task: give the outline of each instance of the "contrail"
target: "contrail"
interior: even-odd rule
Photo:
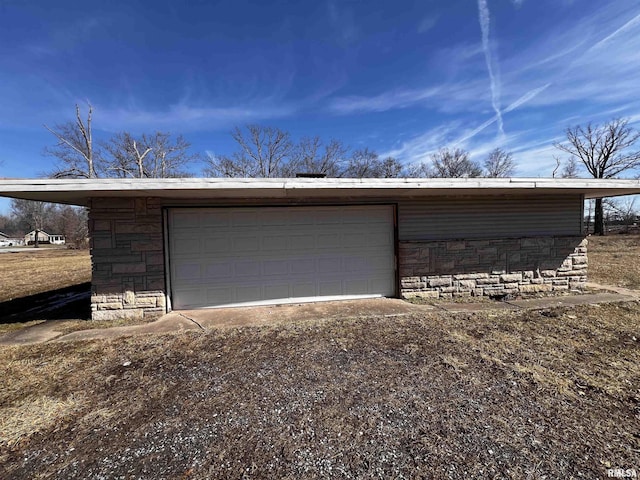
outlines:
[[[511,112],[530,100],[552,85],[552,81],[535,89],[529,91],[513,102],[504,109],[504,113]],[[453,145],[457,145],[473,137],[500,119],[502,118],[495,114],[494,116],[460,138]]]
[[[640,21],[640,14],[638,14],[622,26],[606,37],[599,41],[587,50],[589,51],[599,47],[600,46],[609,41],[609,40],[628,28],[632,26]]]
[[[490,15],[487,3],[487,0],[478,0],[479,19],[482,35],[482,43],[487,67],[490,79],[490,83],[492,96],[492,104],[493,108],[496,113],[496,117],[500,134],[504,135],[503,121],[500,109],[500,88],[499,81],[493,71],[493,65],[489,37]]]
[[[513,111],[521,105],[527,102],[532,99],[553,84],[550,82],[540,87],[532,90],[523,95],[505,108],[503,113],[507,113]]]

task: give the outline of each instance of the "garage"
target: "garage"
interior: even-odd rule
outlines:
[[[170,296],[173,309],[250,305],[387,296],[396,296],[394,229],[394,207],[390,205],[196,208],[169,208],[167,218]]]

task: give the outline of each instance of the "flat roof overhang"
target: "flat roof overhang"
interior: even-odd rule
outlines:
[[[91,198],[102,197],[156,197],[164,199],[283,199],[336,198],[352,199],[365,198],[416,198],[438,196],[467,196],[581,194],[587,199],[614,196],[640,194],[640,180],[590,179],[466,178],[439,179],[427,178],[360,179],[344,178],[322,178],[254,179],[227,178],[113,179],[0,179],[0,196],[23,199],[86,206]]]

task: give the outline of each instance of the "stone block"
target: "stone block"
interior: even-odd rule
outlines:
[[[471,291],[465,290],[461,291],[455,292],[453,294],[454,297],[467,297],[471,296]]]
[[[439,287],[439,291],[442,293],[453,293],[458,291],[458,288],[454,286],[446,286],[442,287]]]
[[[439,277],[428,277],[427,281],[427,285],[430,287],[438,287],[451,286],[452,284],[452,277],[450,276],[443,276]]]
[[[474,273],[470,274],[459,274],[453,275],[453,278],[457,280],[473,280],[485,278],[489,278],[489,274],[487,273]]]
[[[401,279],[401,286],[403,289],[406,288],[412,288],[410,289],[420,288],[424,287],[425,284],[421,281],[420,277],[407,277]]]
[[[128,290],[123,293],[123,297],[122,295],[124,305],[132,305],[137,302],[136,301],[136,296],[134,292],[130,290]]]
[[[404,298],[438,298],[439,296],[439,292],[437,291],[423,291],[419,292],[402,292],[403,299]]]
[[[158,239],[159,240],[144,241],[146,240],[132,241],[131,244],[131,252],[161,252],[163,248],[163,244],[162,240]]]
[[[509,274],[504,274],[500,276],[500,280],[504,283],[507,283],[518,282],[522,281],[522,274],[520,273],[513,273]]]
[[[144,318],[144,311],[141,309],[130,309],[126,310],[100,310],[92,312],[92,320],[103,321],[117,320],[121,319],[126,320],[140,320]]]
[[[575,255],[571,257],[574,266],[575,265],[584,265],[588,264],[588,257],[585,255]]]
[[[138,307],[142,308],[155,307],[157,306],[157,301],[156,297],[138,297],[135,302],[135,306]]]
[[[91,247],[95,250],[106,249],[110,249],[113,247],[111,238],[110,236],[108,237],[92,237],[93,247]]]
[[[534,278],[534,272],[530,270],[526,271],[523,271],[522,273],[523,279],[529,280]]]
[[[161,233],[162,222],[159,218],[158,221],[153,223],[149,223],[117,222],[115,228],[116,234],[127,233],[147,234],[148,233]]]
[[[109,220],[96,220],[92,222],[93,230],[94,231],[110,231],[111,229],[111,221]]]
[[[557,270],[542,270],[541,272],[540,270],[540,275],[544,278],[546,278],[555,277],[557,272],[555,271]]]
[[[139,262],[135,263],[114,263],[112,267],[112,272],[115,274],[144,273],[146,272],[146,264],[143,262]]]
[[[476,280],[476,284],[479,286],[490,285],[495,285],[500,283],[500,278],[497,276],[492,276],[494,277],[484,278]]]
[[[446,243],[446,250],[449,251],[461,251],[466,249],[467,247],[467,242],[463,241],[449,241],[447,242]]]
[[[123,309],[123,303],[121,302],[106,302],[102,303],[97,303],[96,305],[98,310],[119,310]]]
[[[538,285],[536,284],[532,284],[530,285],[520,285],[519,287],[519,291],[523,293],[529,293],[548,292],[552,290],[552,286],[550,285],[542,284]]]
[[[458,284],[460,288],[472,289],[476,287],[476,281],[474,280],[460,280],[459,279]]]

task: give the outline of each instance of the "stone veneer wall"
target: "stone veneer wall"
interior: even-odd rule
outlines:
[[[162,212],[159,200],[154,198],[92,198],[89,213],[89,225],[91,240],[92,268],[92,294],[91,298],[92,320],[107,320],[121,318],[138,319],[155,317],[166,313],[166,306],[162,222]]]
[[[399,246],[401,292],[404,297],[434,297],[448,298],[466,296],[501,296],[521,293],[548,292],[582,288],[586,282],[587,268],[587,240],[582,237],[556,236],[552,237],[441,241],[400,241]]]

